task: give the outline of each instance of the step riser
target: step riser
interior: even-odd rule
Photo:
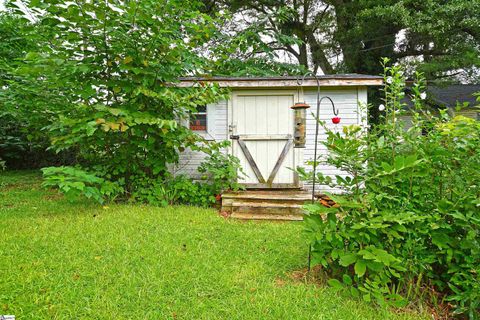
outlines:
[[[300,215],[300,216],[304,214],[304,211],[300,208],[292,208],[284,207],[286,208],[270,207],[255,207],[245,206],[242,206],[238,207],[231,207],[231,210],[226,209],[232,213],[250,213],[270,215]]]
[[[268,214],[270,215],[263,214],[241,213],[232,213],[231,217],[236,219],[253,220],[268,220],[289,221],[302,221],[303,217],[299,215],[278,215]]]
[[[222,198],[222,205],[225,206],[231,206],[233,203],[245,201],[245,202],[260,203],[266,203],[264,202],[279,204],[283,204],[287,205],[292,204],[299,205],[303,205],[310,202],[309,200],[289,199],[278,199],[258,198]]]

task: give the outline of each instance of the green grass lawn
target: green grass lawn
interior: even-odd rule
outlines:
[[[305,281],[297,272],[306,266],[306,248],[302,240],[302,223],[243,222],[223,219],[213,210],[190,207],[174,207],[162,208],[134,205],[111,205],[103,208],[87,201],[69,202],[53,191],[40,189],[41,175],[31,172],[0,172],[0,314],[14,314],[19,319],[420,319],[418,315],[385,310]]]

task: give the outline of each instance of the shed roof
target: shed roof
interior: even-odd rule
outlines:
[[[207,82],[216,83],[221,87],[243,88],[294,87],[317,87],[317,80],[312,76],[305,77],[303,83],[299,84],[301,77],[299,76],[263,77],[222,77],[214,76],[212,77],[181,77],[178,86],[183,87],[195,86],[202,82]],[[382,85],[383,81],[382,77],[378,76],[358,74],[336,74],[334,75],[324,75],[318,76],[319,81],[321,86],[375,86]]]

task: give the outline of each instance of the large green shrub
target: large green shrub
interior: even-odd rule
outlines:
[[[239,182],[245,175],[245,174],[238,158],[226,152],[222,152],[222,149],[227,147],[230,143],[227,141],[217,144],[215,148],[206,149],[206,157],[202,163],[198,166],[198,172],[202,174],[202,182],[210,186],[210,193],[217,195],[225,191],[236,191],[244,188]]]
[[[454,314],[466,314],[472,319],[478,317],[480,303],[480,121],[461,117],[450,119],[445,111],[437,117],[423,110],[424,85],[420,75],[413,87],[414,123],[412,128],[405,130],[398,116],[402,112],[405,83],[401,67],[385,67],[385,90],[383,123],[367,132],[357,126],[346,126],[341,133],[326,129],[328,138],[325,144],[329,151],[327,158],[320,159],[348,173],[347,177],[328,178],[319,173],[317,177],[319,183],[329,184],[345,191],[341,196],[332,196],[339,206],[327,208],[319,204],[307,205],[310,214],[305,218],[314,264],[320,264],[331,279],[328,283],[337,287],[348,287],[351,293],[364,299],[401,306],[418,299],[434,303],[448,302],[454,306]]]
[[[25,74],[19,70],[24,66],[23,58],[30,52],[39,50],[39,43],[36,35],[32,34],[32,24],[19,16],[4,12],[0,12],[0,154],[8,168],[12,169],[27,168],[37,168],[45,165],[72,162],[72,158],[69,153],[62,153],[57,155],[52,151],[47,151],[49,144],[49,138],[41,129],[56,119],[56,113],[63,108],[58,102],[62,100],[58,95],[59,91],[53,88],[48,89],[43,83],[36,78]],[[38,32],[42,31],[42,26],[37,26]]]
[[[99,2],[79,1],[66,3],[54,1],[30,1],[28,9],[36,19],[35,23],[27,24],[23,36],[36,41],[36,46],[29,49],[13,74],[21,77],[22,81],[13,81],[9,86],[9,99],[20,104],[20,108],[12,108],[27,113],[29,109],[33,118],[38,112],[44,116],[37,123],[43,126],[31,132],[50,139],[51,149],[58,153],[71,151],[75,156],[74,161],[86,172],[104,180],[113,182],[123,189],[122,198],[141,198],[149,201],[159,197],[161,189],[152,186],[162,185],[170,179],[169,165],[178,161],[180,152],[187,148],[207,152],[215,146],[181,125],[198,106],[214,102],[223,97],[224,92],[214,85],[203,85],[192,88],[179,88],[174,85],[181,76],[201,74],[214,62],[213,51],[206,50],[217,31],[217,19],[201,12],[203,4],[198,0],[179,1],[175,0],[119,1],[108,0]],[[29,102],[28,107],[20,101],[27,97]],[[156,190],[152,199],[149,187]]]

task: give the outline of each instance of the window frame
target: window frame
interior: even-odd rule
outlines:
[[[188,123],[190,131],[191,130],[198,133],[208,133],[208,116],[209,118],[208,111],[208,107],[207,105],[203,105],[201,106],[197,106],[197,110],[196,112],[192,112],[190,113]],[[192,117],[195,117],[199,115],[204,115],[205,117],[205,129],[193,129],[192,126],[192,121],[195,119]],[[201,107],[205,108],[205,111],[198,111],[198,108],[202,108]]]

